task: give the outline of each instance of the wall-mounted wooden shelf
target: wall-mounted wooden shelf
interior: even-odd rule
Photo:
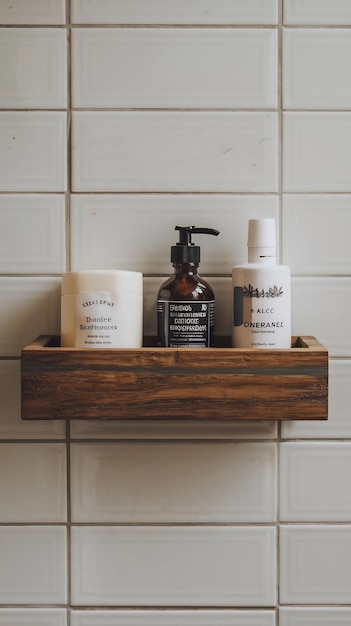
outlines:
[[[313,337],[292,337],[292,348],[281,350],[230,349],[229,338],[219,338],[217,348],[189,349],[157,348],[155,338],[145,338],[145,347],[138,349],[88,349],[60,348],[60,337],[41,336],[22,350],[22,420],[49,419],[108,419],[123,420],[140,419],[259,420],[323,420],[328,418],[328,351]]]

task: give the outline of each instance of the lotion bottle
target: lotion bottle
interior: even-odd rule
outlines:
[[[174,269],[174,275],[162,284],[159,290],[157,300],[157,311],[158,345],[162,347],[201,348],[214,346],[215,306],[215,297],[212,289],[208,283],[198,275],[197,271],[200,260],[200,247],[193,244],[191,240],[192,234],[208,234],[217,236],[220,231],[209,228],[198,228],[194,226],[182,227],[177,225],[174,229],[179,231],[179,241],[176,245],[171,247],[171,259]]]
[[[250,219],[248,227],[248,264],[236,266],[232,269],[233,311],[232,346],[236,348],[271,349],[291,348],[291,285],[290,270],[287,266],[276,264],[276,228],[274,219]]]

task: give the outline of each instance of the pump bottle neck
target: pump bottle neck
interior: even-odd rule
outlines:
[[[276,251],[275,247],[248,247],[248,263],[258,263],[268,265],[276,264]]]
[[[197,274],[197,272],[198,264],[194,263],[173,263],[174,271],[175,275]]]

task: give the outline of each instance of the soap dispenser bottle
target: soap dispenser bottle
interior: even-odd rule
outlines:
[[[291,288],[290,270],[287,266],[276,264],[276,228],[274,219],[250,219],[248,229],[248,264],[236,266],[232,269],[233,311],[232,346],[236,348],[291,348]]]
[[[165,347],[198,348],[214,346],[215,304],[215,297],[212,289],[208,283],[198,275],[197,271],[200,260],[200,247],[193,244],[191,240],[192,234],[208,234],[217,236],[220,231],[210,228],[198,228],[194,226],[181,227],[176,225],[175,230],[179,230],[179,242],[171,248],[171,259],[174,269],[174,274],[162,284],[159,290],[157,300],[158,346]]]

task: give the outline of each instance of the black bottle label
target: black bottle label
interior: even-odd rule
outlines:
[[[178,347],[191,348],[212,347],[214,344],[214,317],[215,301],[166,301],[158,300],[157,305],[158,337],[158,342],[160,346],[167,347]]]

